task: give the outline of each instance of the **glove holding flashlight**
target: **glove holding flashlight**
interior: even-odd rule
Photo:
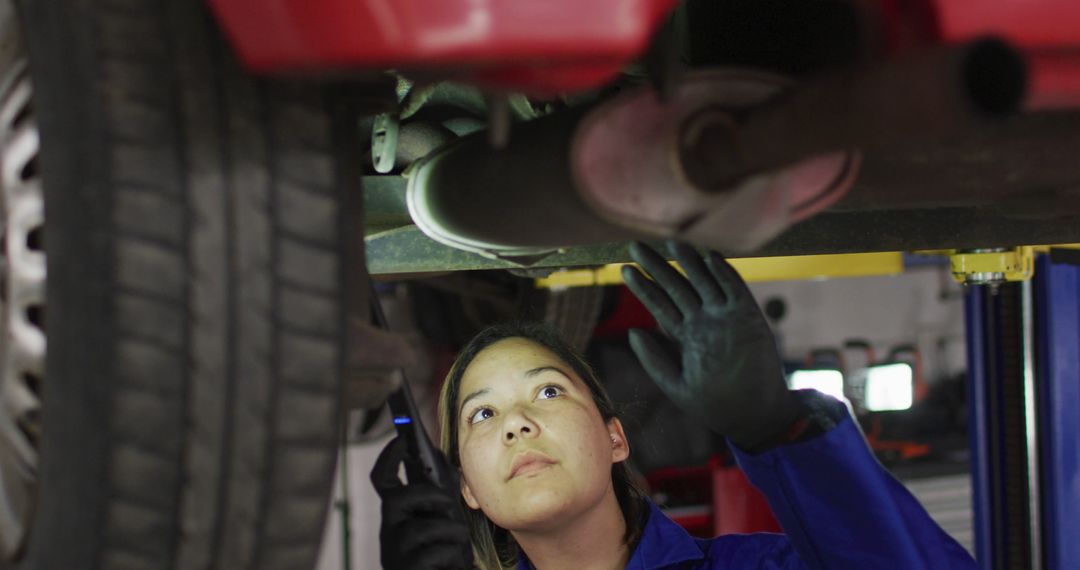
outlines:
[[[407,453],[405,440],[398,436],[390,442],[379,456],[371,473],[371,480],[382,501],[382,521],[380,529],[380,560],[383,570],[468,570],[473,568],[472,550],[467,525],[457,514],[459,485],[455,482],[450,488],[441,488],[426,482],[411,482],[407,486],[399,480],[398,471]]]
[[[630,255],[654,280],[632,266],[623,267],[623,277],[631,290],[653,315],[671,340],[639,330],[630,330],[630,344],[646,371],[676,405],[699,419],[742,449],[751,452],[761,451],[782,440],[809,413],[800,398],[788,389],[773,334],[747,286],[731,265],[719,254],[711,252],[703,258],[689,244],[668,242],[670,252],[686,273],[685,279],[656,251],[641,243],[630,244]]]

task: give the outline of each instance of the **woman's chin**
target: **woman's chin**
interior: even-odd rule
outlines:
[[[509,530],[534,531],[541,531],[562,525],[563,521],[573,518],[581,504],[579,498],[568,494],[564,485],[538,483],[533,485],[519,487],[504,503],[508,507],[502,516],[489,517],[500,526]]]
[[[605,492],[610,492],[610,488],[577,484],[560,477],[531,480],[528,485],[518,485],[503,503],[507,507],[504,512],[507,524],[496,524],[511,531],[532,532],[549,532],[572,527],[572,523],[590,510],[598,507],[605,500]]]

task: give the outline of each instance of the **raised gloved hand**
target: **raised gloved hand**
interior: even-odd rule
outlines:
[[[738,274],[719,254],[712,252],[703,259],[688,244],[668,242],[669,250],[687,274],[685,279],[654,250],[640,242],[630,245],[630,256],[654,278],[652,282],[633,266],[623,267],[624,279],[632,291],[645,305],[672,340],[660,338],[640,330],[630,331],[630,345],[648,373],[675,404],[695,416],[744,450],[757,450],[782,436],[804,413],[799,401],[788,389],[773,335],[750,292]]]
[[[403,484],[397,475],[406,453],[406,441],[395,437],[380,454],[371,473],[371,480],[382,501],[380,536],[380,562],[384,570],[471,570],[473,566],[472,549],[466,523],[457,513],[460,508],[458,501],[459,488],[456,484],[450,489],[445,489],[423,482]]]

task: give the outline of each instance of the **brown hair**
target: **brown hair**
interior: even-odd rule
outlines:
[[[499,341],[510,338],[522,338],[536,343],[548,349],[574,370],[590,390],[596,406],[605,422],[618,417],[615,405],[585,359],[550,328],[542,323],[505,323],[489,327],[473,337],[459,353],[448,374],[441,391],[439,403],[440,446],[453,465],[460,470],[460,458],[458,450],[458,416],[457,401],[460,396],[460,385],[465,372],[478,353]],[[518,546],[509,532],[497,526],[480,511],[471,509],[460,498],[460,505],[465,513],[477,565],[484,570],[492,570],[516,567],[519,552]],[[625,543],[633,547],[640,537],[648,514],[645,501],[646,496],[632,468],[624,461],[612,465],[611,475],[615,494],[626,523]]]

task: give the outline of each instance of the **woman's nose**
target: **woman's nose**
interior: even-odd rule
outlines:
[[[507,442],[511,442],[518,438],[524,438],[529,436],[532,432],[528,426],[521,426],[516,433],[513,429],[506,431],[505,438]]]
[[[539,432],[538,426],[520,409],[516,409],[507,415],[504,421],[504,442],[510,443],[520,438],[526,438],[535,437]]]

